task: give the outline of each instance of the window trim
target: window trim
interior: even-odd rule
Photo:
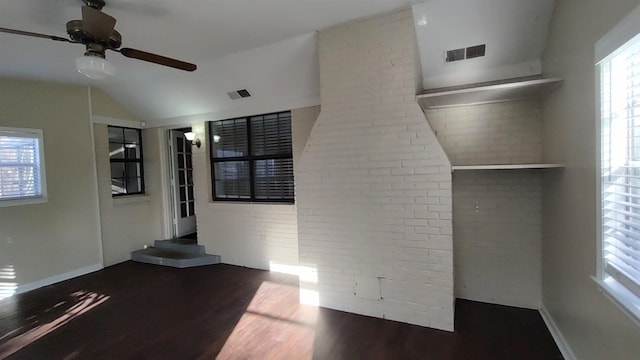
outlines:
[[[595,44],[594,62],[595,86],[595,108],[596,164],[595,168],[596,186],[596,247],[597,253],[596,276],[592,276],[593,281],[599,286],[600,292],[628,317],[633,322],[640,327],[640,298],[621,284],[606,274],[603,248],[602,219],[603,214],[602,207],[602,136],[601,93],[602,89],[601,74],[601,64],[613,55],[627,47],[633,42],[640,41],[640,6],[638,6],[626,17],[615,26]]]
[[[107,136],[109,136],[109,128],[117,128],[125,130],[136,130],[138,134],[138,139],[140,147],[140,151],[139,160],[115,159],[109,158],[110,170],[110,187],[113,180],[113,176],[111,173],[111,164],[114,163],[140,163],[140,176],[141,184],[140,191],[133,193],[111,194],[113,199],[134,196],[142,196],[146,195],[146,191],[144,173],[144,146],[142,140],[142,129],[124,126],[114,125],[107,125]],[[108,146],[112,142],[107,139],[107,140]]]
[[[4,207],[28,205],[34,204],[47,203],[48,199],[46,172],[44,146],[44,133],[42,129],[9,127],[0,127],[0,133],[16,134],[16,137],[23,135],[27,135],[30,137],[34,137],[38,139],[38,148],[40,179],[40,189],[41,191],[39,196],[34,196],[18,198],[14,198],[3,200],[0,199],[0,207]]]
[[[211,121],[207,121],[207,135],[209,139],[208,143],[212,146],[213,142],[212,123],[216,121],[246,119],[247,135],[247,156],[243,157],[213,158],[211,148],[208,149],[210,162],[212,194],[211,198],[213,202],[225,202],[279,204],[284,204],[291,205],[295,204],[295,180],[294,183],[294,191],[291,199],[255,199],[255,171],[253,165],[255,161],[264,160],[291,159],[293,162],[293,128],[291,131],[292,144],[290,152],[286,154],[266,155],[252,155],[251,132],[251,126],[250,122],[252,117],[261,116],[265,116],[284,113],[289,113],[291,122],[293,122],[291,110],[268,113],[251,115]],[[222,162],[229,162],[232,161],[249,161],[250,198],[220,198],[216,196],[216,189],[215,164]]]

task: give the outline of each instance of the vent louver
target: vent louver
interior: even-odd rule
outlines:
[[[238,90],[231,92],[229,92],[227,93],[229,97],[233,100],[250,97],[251,95],[248,90],[244,89],[240,89],[242,90]]]
[[[241,89],[243,90],[238,90],[237,93],[243,98],[249,97],[252,95],[245,89]]]
[[[471,46],[471,47],[455,49],[446,51],[446,56],[445,60],[447,63],[452,62],[481,57],[485,56],[486,50],[486,43],[481,45]]]
[[[446,62],[451,62],[463,60],[465,59],[465,48],[459,48],[461,49],[448,50],[446,53]]]
[[[479,45],[466,48],[466,59],[481,57],[485,56],[486,48],[486,44],[481,44],[483,45]]]

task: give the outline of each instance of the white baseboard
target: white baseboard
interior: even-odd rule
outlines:
[[[43,287],[67,280],[103,269],[103,266],[100,264],[97,264],[78,269],[68,272],[50,277],[37,281],[18,286],[15,291],[15,294],[23,293]]]
[[[539,311],[540,314],[547,327],[555,341],[565,360],[577,360],[577,359],[570,346],[567,342],[562,333],[549,313],[543,305]]]

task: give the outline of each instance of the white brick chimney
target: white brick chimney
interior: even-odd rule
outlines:
[[[300,280],[302,301],[312,300],[324,307],[453,331],[454,295],[453,284],[451,165],[414,98],[419,79],[413,19],[410,9],[385,15],[341,25],[322,31],[319,36],[322,111],[311,133],[300,162],[296,180],[300,265],[307,270]]]

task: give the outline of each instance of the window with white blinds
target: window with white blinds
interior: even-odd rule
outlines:
[[[604,281],[614,282],[616,286],[625,288],[632,297],[640,298],[640,42],[636,39],[631,44],[627,44],[607,57],[599,64],[600,72],[601,147],[602,253],[602,276]]]
[[[43,139],[42,131],[37,129],[7,128],[0,127],[0,206],[19,205],[28,203],[41,202],[46,198],[46,188],[44,172]]]
[[[211,143],[211,152],[213,187],[214,200],[281,202],[294,202],[294,187],[292,149],[291,118],[290,112],[276,113],[211,122],[209,127]]]

